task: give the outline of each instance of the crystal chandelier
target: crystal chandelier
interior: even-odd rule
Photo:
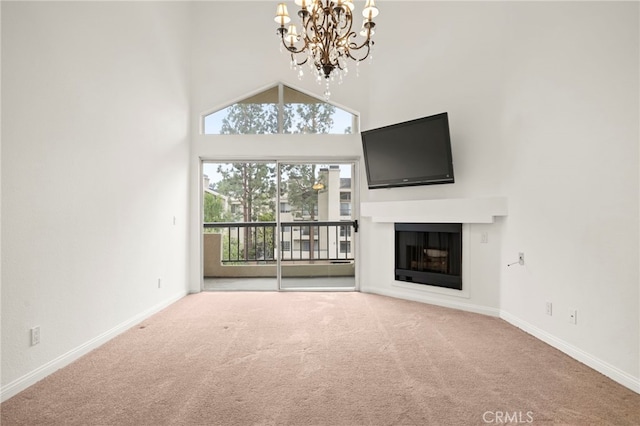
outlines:
[[[297,32],[296,24],[285,26],[291,22],[285,2],[278,4],[275,20],[280,26],[277,30],[283,45],[291,55],[291,67],[298,72],[299,79],[304,75],[301,66],[307,63],[316,76],[318,83],[322,83],[323,78],[326,83],[325,98],[330,98],[329,82],[337,79],[341,84],[343,76],[348,73],[348,63],[349,59],[358,63],[371,56],[371,50],[374,43],[372,39],[375,25],[373,20],[379,13],[374,0],[367,0],[362,13],[364,19],[359,33],[364,39],[360,41],[356,40],[358,36],[353,29],[353,15],[354,5],[352,0],[295,0],[296,5],[300,7],[298,14],[301,20],[301,33]]]

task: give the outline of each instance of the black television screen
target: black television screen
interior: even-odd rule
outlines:
[[[435,115],[361,132],[368,185],[369,189],[404,186],[454,183],[453,165],[447,112]]]

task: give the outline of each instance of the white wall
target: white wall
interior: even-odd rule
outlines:
[[[4,399],[169,302],[187,293],[188,166],[189,142],[188,31],[189,5],[179,3],[119,2],[2,2],[2,395]],[[41,326],[41,344],[30,347],[29,328]]]
[[[362,129],[366,129],[448,110],[450,116],[456,184],[429,187],[363,191],[363,201],[381,201],[502,196],[508,197],[508,217],[493,224],[481,226],[489,233],[489,245],[481,245],[477,239],[478,225],[472,225],[470,256],[476,261],[469,286],[479,291],[465,302],[475,307],[496,307],[503,317],[639,392],[639,358],[638,194],[638,3],[535,2],[529,3],[395,2],[384,5],[379,21],[377,62],[371,77],[371,104]],[[362,237],[366,272],[362,286],[370,291],[454,305],[453,299],[395,288],[389,250],[372,249],[392,240],[391,225],[363,222]],[[420,27],[407,38],[399,31],[385,31],[385,24],[401,26],[407,28]],[[520,251],[525,252],[526,266],[507,268]],[[578,309],[578,325],[568,324],[568,308]],[[422,19],[419,25],[407,21],[407,10]],[[545,315],[545,301],[553,302],[553,316]]]
[[[638,247],[639,95],[639,7],[637,3],[591,3],[525,4],[509,7],[509,38],[514,41],[506,45],[505,112],[500,124],[502,136],[509,144],[502,157],[505,167],[505,191],[509,199],[509,216],[505,225],[503,261],[513,258],[518,251],[525,252],[527,267],[501,270],[501,306],[508,319],[549,341],[554,340],[587,364],[606,370],[618,380],[640,391],[640,355]],[[568,324],[569,308],[578,309],[577,325]],[[553,302],[553,316],[544,315],[546,301]]]
[[[371,99],[375,99],[363,119],[363,130],[443,112],[449,112],[455,179],[455,184],[369,190],[363,185],[362,199],[366,202],[490,197],[504,195],[501,186],[503,165],[500,154],[504,141],[498,137],[498,124],[503,113],[503,82],[505,9],[502,3],[418,2],[386,3],[380,12],[376,61],[371,74]],[[464,292],[450,291],[446,292],[419,285],[404,285],[394,281],[393,224],[362,221],[363,270],[362,290],[498,315],[500,306],[500,270],[502,219],[490,224],[470,224],[466,229],[463,286]],[[412,16],[421,16],[421,23],[407,22],[407,12],[410,8]],[[415,29],[409,37],[396,29],[400,26]],[[483,231],[488,235],[488,243],[482,245],[480,237]]]

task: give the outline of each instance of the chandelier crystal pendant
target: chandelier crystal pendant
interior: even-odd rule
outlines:
[[[362,12],[363,20],[359,34],[364,39],[359,39],[353,28],[353,12],[355,7],[352,0],[294,0],[300,8],[297,13],[301,20],[301,29],[299,34],[295,24],[288,25],[291,21],[285,3],[279,3],[274,20],[280,25],[277,31],[284,47],[291,55],[291,67],[298,72],[299,79],[304,73],[301,67],[306,63],[316,75],[317,82],[321,84],[324,78],[326,84],[325,99],[330,98],[329,82],[337,79],[340,84],[348,71],[348,62],[352,60],[358,63],[371,56],[375,23],[373,20],[379,13],[374,0],[367,0]]]

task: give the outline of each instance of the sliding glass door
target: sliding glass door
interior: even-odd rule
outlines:
[[[355,219],[353,215],[352,200],[354,193],[353,164],[313,163],[291,163],[279,163],[279,198],[280,240],[279,244],[280,288],[285,290],[296,289],[355,289],[355,246],[354,229]]]
[[[203,162],[203,290],[352,290],[356,288],[355,273],[355,236],[357,221],[353,207],[356,194],[355,177],[355,164],[349,163],[280,162]]]
[[[203,290],[278,290],[276,247],[276,202],[277,194],[276,163],[250,162],[203,162],[203,168]]]

